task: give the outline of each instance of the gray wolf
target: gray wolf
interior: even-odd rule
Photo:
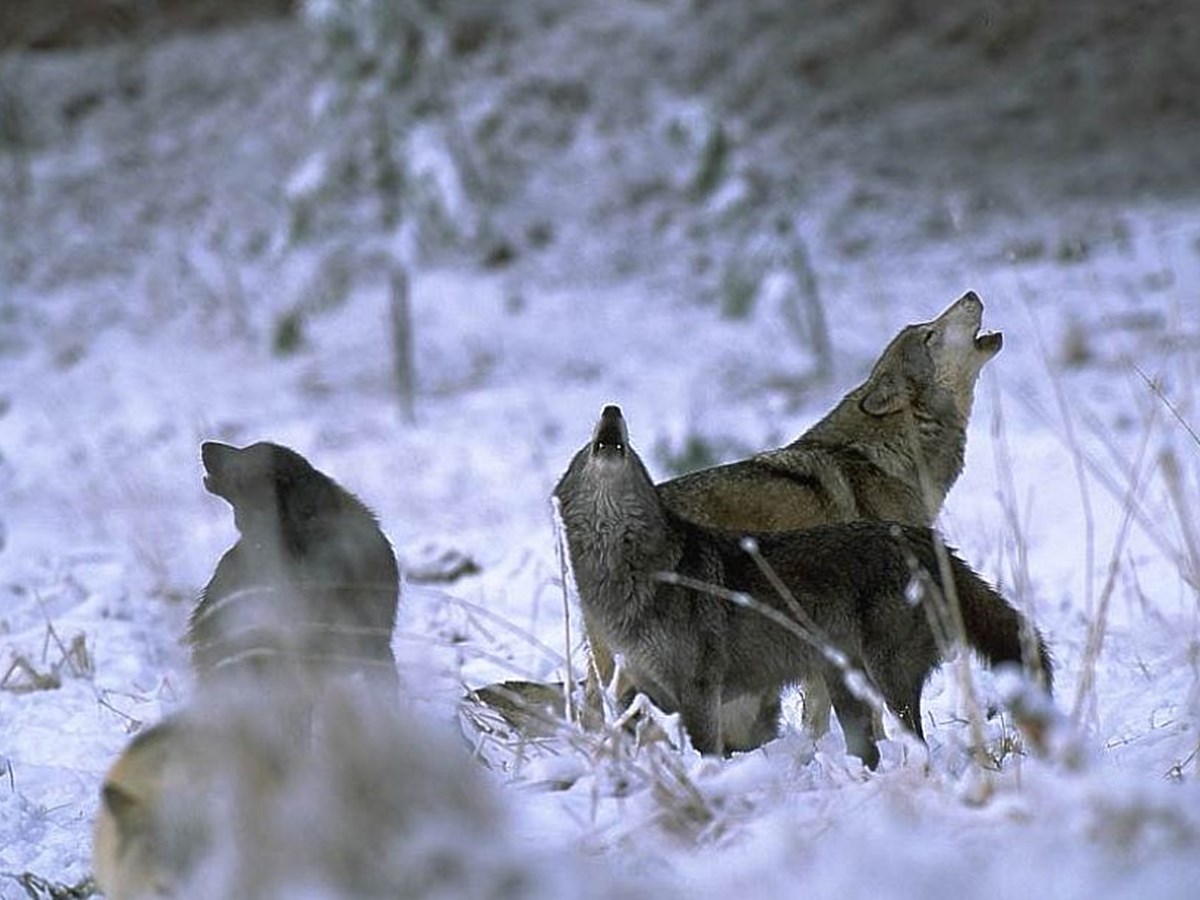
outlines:
[[[999,333],[980,334],[984,304],[974,292],[968,292],[931,321],[906,326],[886,347],[864,382],[849,392],[825,417],[787,446],[735,462],[688,474],[659,484],[661,500],[674,513],[699,524],[732,531],[775,531],[863,519],[896,521],[917,526],[931,526],[962,469],[975,385],[982,367],[1000,351],[1004,337]],[[775,735],[779,714],[778,697],[768,695],[757,710],[751,703],[726,713],[727,736],[742,750],[757,746]],[[819,674],[805,681],[804,725],[817,736],[827,730],[830,703]],[[601,637],[585,622],[597,677],[606,684],[613,678],[612,656]]]
[[[865,382],[848,393],[833,410],[791,444],[747,459],[695,472],[660,484],[662,500],[677,514],[696,522],[730,530],[785,530],[829,522],[871,519],[931,525],[963,467],[967,427],[979,371],[1003,347],[1001,333],[980,334],[983,306],[977,295],[970,291],[930,322],[906,326],[886,347]]]
[[[382,683],[395,684],[397,676],[391,644],[399,592],[399,574],[393,550],[372,513],[359,500],[293,450],[267,441],[242,448],[210,441],[200,447],[207,490],[231,504],[240,538],[221,558],[190,619],[187,634],[194,668],[202,685],[226,676],[260,675],[286,667],[313,673],[319,678],[332,671],[363,672]]]
[[[560,506],[567,548],[585,617],[605,645],[622,654],[632,683],[666,711],[678,711],[693,745],[704,754],[724,753],[721,703],[748,695],[762,696],[815,674],[824,678],[850,751],[874,768],[880,756],[870,733],[870,708],[852,689],[827,654],[776,621],[804,622],[824,646],[866,675],[907,729],[922,738],[921,687],[944,656],[925,601],[913,603],[907,599],[913,582],[956,595],[966,639],[990,664],[1017,663],[1051,681],[1052,665],[1047,646],[1035,628],[949,549],[943,559],[951,578],[943,579],[936,537],[929,528],[865,521],[753,534],[766,569],[745,550],[739,534],[706,527],[680,517],[665,504],[630,442],[620,408],[606,406],[589,442],[579,450],[553,492]],[[715,590],[737,597],[750,597],[774,612],[776,620],[711,593]],[[1025,634],[1037,653],[1024,659]],[[773,578],[778,578],[792,595],[785,598]]]

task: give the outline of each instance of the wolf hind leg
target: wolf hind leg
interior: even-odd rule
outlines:
[[[829,690],[822,676],[815,673],[802,683],[803,699],[802,727],[815,740],[827,733],[829,729],[832,706]]]
[[[921,697],[924,680],[924,673],[914,676],[914,672],[899,664],[896,659],[890,660],[874,660],[868,663],[868,673],[880,690],[887,706],[897,717],[903,726],[923,742],[925,742],[922,722]],[[882,725],[880,721],[880,734],[882,734]]]
[[[829,672],[825,679],[829,692],[833,708],[836,713],[844,735],[848,753],[858,756],[869,769],[876,770],[881,756],[872,735],[872,711],[869,705],[854,695],[840,673]]]
[[[680,691],[679,706],[682,722],[694,748],[702,754],[722,756],[726,753],[721,732],[721,686],[702,678]]]

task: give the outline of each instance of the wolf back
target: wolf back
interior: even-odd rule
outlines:
[[[759,612],[736,605],[718,594],[748,595],[794,621],[799,618],[772,579],[778,576],[827,645],[869,676],[906,727],[921,737],[920,696],[924,682],[943,656],[925,608],[907,601],[906,592],[917,574],[944,592],[951,588],[940,579],[935,536],[929,529],[868,521],[754,536],[771,577],[735,535],[701,526],[676,516],[662,503],[640,459],[630,446],[619,408],[606,407],[591,440],[576,455],[554,491],[561,504],[567,544],[587,619],[607,644],[624,655],[632,682],[665,709],[679,711],[693,744],[704,753],[724,752],[720,702],[747,694],[775,694],[782,686],[816,674],[825,678],[850,750],[874,767],[879,753],[870,738],[870,709],[847,687],[843,675],[819,648]],[[1030,634],[1037,651],[1026,667],[1051,679],[1051,660],[1045,644],[1023,617],[950,551],[946,552],[968,642],[991,662],[1023,662],[1023,632]]]
[[[820,421],[788,446],[743,460],[681,476],[658,485],[664,502],[676,513],[698,523],[731,530],[779,530],[864,518],[930,525],[963,467],[967,424],[973,403],[974,388],[982,367],[1003,347],[1000,333],[980,333],[983,303],[970,291],[931,321],[905,327],[886,347],[865,382],[850,392]]]
[[[866,380],[843,398],[822,420],[788,446],[743,460],[695,472],[659,484],[660,497],[669,509],[692,522],[732,531],[772,531],[867,519],[898,521],[914,525],[931,525],[962,468],[975,385],[982,367],[1002,349],[1002,334],[981,332],[983,303],[974,292],[968,292],[933,320],[904,327],[883,351]],[[741,749],[752,748],[774,736],[779,716],[778,698],[765,697],[757,710],[749,703],[726,714],[727,731]],[[828,728],[829,697],[818,675],[805,680],[804,724],[814,735]],[[612,654],[586,620],[596,679],[609,684],[613,675]]]

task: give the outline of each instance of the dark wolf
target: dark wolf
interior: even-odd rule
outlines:
[[[289,678],[301,672],[321,680],[329,672],[362,672],[384,684],[394,685],[398,676],[391,646],[399,592],[399,574],[393,550],[369,508],[293,450],[267,441],[242,448],[206,441],[201,448],[207,490],[231,503],[240,537],[220,560],[191,617],[187,634],[193,665],[201,684],[223,676],[261,675],[287,668]]]
[[[706,754],[725,752],[720,711],[722,703],[749,695],[777,694],[782,687],[817,674],[825,679],[850,752],[874,768],[880,756],[871,736],[869,705],[849,688],[841,670],[821,650],[760,611],[736,605],[713,591],[749,596],[794,623],[802,620],[765,571],[780,579],[802,611],[805,624],[854,669],[864,672],[906,728],[923,739],[920,704],[923,685],[943,656],[925,603],[906,599],[914,579],[946,594],[951,584],[942,580],[935,534],[928,528],[864,521],[753,535],[765,566],[745,550],[739,535],[702,526],[680,517],[663,503],[639,457],[630,445],[620,408],[606,406],[590,440],[575,456],[553,492],[560,505],[568,552],[585,616],[607,646],[622,654],[632,683],[666,711],[678,711],[695,748]],[[1025,619],[948,549],[945,556],[968,643],[991,664],[1018,662],[1050,683],[1052,667],[1046,643]],[[1024,659],[1024,644],[1037,646],[1033,659]]]
[[[688,474],[659,484],[660,498],[675,514],[700,524],[731,531],[775,531],[865,519],[895,521],[918,526],[932,525],[963,466],[968,424],[980,369],[1001,350],[1002,334],[980,332],[984,304],[974,292],[968,292],[932,321],[906,326],[886,347],[864,382],[846,395],[824,418],[787,446],[744,460]],[[741,748],[756,746],[774,735],[778,718],[778,698],[765,698],[760,707],[745,702],[740,710],[729,710],[727,723]],[[828,729],[829,699],[818,676],[805,681],[804,721],[809,730],[819,735]],[[607,684],[612,678],[612,654],[588,624],[589,643],[599,678]]]

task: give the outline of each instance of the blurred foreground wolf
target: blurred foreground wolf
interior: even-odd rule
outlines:
[[[311,704],[306,690],[278,695],[269,704],[246,692],[213,688],[185,712],[167,718],[135,737],[108,772],[94,829],[93,864],[98,885],[110,900],[165,897],[241,900],[290,896],[343,898],[452,897],[523,898],[528,866],[503,838],[508,833],[497,799],[457,742],[414,715],[365,695],[363,685],[340,683],[321,698],[312,737],[298,742],[285,726],[293,711],[278,706]]]
[[[695,748],[706,754],[725,753],[721,705],[744,696],[778,695],[781,687],[819,674],[825,681],[850,751],[874,768],[880,756],[871,734],[871,712],[844,669],[863,673],[908,730],[923,738],[920,703],[922,687],[956,633],[946,612],[958,606],[965,640],[991,664],[1018,663],[1050,685],[1053,670],[1047,646],[1035,628],[925,527],[863,521],[792,531],[752,533],[754,555],[735,532],[717,530],[683,519],[665,504],[630,442],[620,408],[606,406],[589,442],[580,449],[556,487],[567,548],[585,617],[596,636],[623,656],[631,683],[667,712],[678,712]]]
[[[321,681],[330,673],[363,672],[375,682],[395,687],[397,675],[391,644],[399,591],[399,575],[394,553],[372,513],[355,497],[291,449],[266,441],[241,448],[210,441],[201,446],[206,488],[231,504],[240,538],[220,560],[189,621],[187,640],[191,647],[193,665],[202,687],[224,678],[264,678],[287,670],[289,679],[299,672]]]

